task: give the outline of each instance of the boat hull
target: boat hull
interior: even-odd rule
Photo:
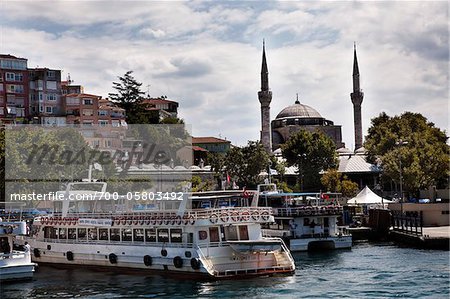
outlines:
[[[10,281],[15,280],[13,281],[22,280],[28,280],[33,278],[34,269],[35,265],[34,263],[29,263],[29,264],[10,266],[6,266],[0,267],[0,282]]]
[[[348,249],[352,247],[352,236],[342,236],[340,237],[313,238],[304,238],[290,239],[290,245],[289,247],[292,252],[305,251],[327,250],[340,249]]]
[[[278,255],[287,254],[283,252],[260,253],[243,255],[235,252],[231,246],[225,246],[209,247],[200,249],[183,247],[175,247],[157,246],[114,244],[79,244],[53,243],[29,240],[33,250],[33,261],[40,263],[76,266],[91,266],[117,270],[132,269],[137,271],[184,274],[217,278],[230,278],[238,276],[249,276],[283,274],[293,273],[296,268],[281,262],[276,259],[284,259]],[[198,260],[198,265],[191,260]]]

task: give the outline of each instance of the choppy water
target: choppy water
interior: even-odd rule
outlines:
[[[157,298],[165,297],[176,298],[227,298],[231,297],[252,298],[297,298],[302,297],[333,298],[450,298],[449,253],[445,251],[436,251],[401,248],[388,244],[357,244],[352,250],[315,253],[317,254],[305,253],[293,254],[296,260],[297,270],[294,276],[256,278],[237,281],[198,281],[180,278],[176,279],[154,275],[127,275],[116,273],[77,269],[58,269],[42,265],[37,272],[33,281],[19,284],[5,284],[0,287],[1,298]]]

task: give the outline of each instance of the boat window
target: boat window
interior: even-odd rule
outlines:
[[[238,240],[237,227],[233,225],[230,226],[225,228],[225,236],[227,240]]]
[[[67,234],[66,233],[67,229],[65,228],[59,228],[59,239],[65,239],[67,238]]]
[[[206,240],[207,238],[207,232],[205,231],[200,231],[198,232],[199,234],[199,240]]]
[[[51,235],[50,238],[57,239],[58,231],[58,229],[54,227],[53,227],[51,231]]]
[[[88,239],[91,240],[97,240],[97,228],[89,228],[88,231]]]
[[[220,233],[222,241],[226,241],[225,230],[223,226],[220,226]]]
[[[209,230],[210,238],[210,242],[220,242],[219,233],[219,231],[218,227],[210,227]]]
[[[158,242],[168,242],[169,240],[169,236],[168,229],[158,229]]]
[[[122,241],[132,241],[132,229],[130,228],[125,228],[127,229],[122,229]]]
[[[76,239],[77,235],[76,233],[76,229],[74,228],[69,228],[68,231],[68,239]]]
[[[134,229],[134,239],[132,239],[136,242],[143,242],[144,240],[144,230],[142,229]]]
[[[113,241],[120,241],[120,229],[116,228],[112,228],[110,231],[110,240]]]
[[[100,229],[98,230],[99,234],[99,240],[108,240],[108,229]]]
[[[329,227],[329,217],[328,219],[327,217],[323,219],[324,221],[324,227]]]
[[[181,243],[182,241],[182,230],[180,229],[170,229],[170,242],[173,243]]]
[[[310,219],[308,218],[304,218],[303,222],[303,226],[309,226],[310,224]]]
[[[151,228],[149,229],[145,229],[145,241],[148,242],[156,242],[156,230],[155,228]]]
[[[86,240],[86,228],[78,228],[78,240]]]
[[[248,228],[247,225],[240,225],[239,228],[239,232],[240,240],[249,240],[248,232]]]
[[[44,230],[44,238],[50,238],[51,234],[51,227],[45,227]]]

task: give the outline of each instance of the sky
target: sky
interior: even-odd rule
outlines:
[[[353,46],[356,41],[361,81],[364,97],[362,108],[363,131],[366,135],[371,119],[384,112],[392,116],[408,111],[421,113],[441,129],[448,131],[449,67],[449,9],[447,1],[435,2],[359,2],[349,1],[323,2],[273,1],[269,2],[247,1],[208,2],[202,1],[179,2],[157,1],[13,1],[0,0],[0,53],[27,58],[29,67],[45,67],[63,70],[63,79],[70,73],[71,79],[85,87],[85,92],[106,97],[113,91],[112,82],[129,70],[134,71],[134,78],[143,83],[142,89],[153,97],[165,95],[170,99],[179,102],[179,116],[191,125],[193,136],[212,136],[225,138],[236,145],[245,145],[248,140],[259,140],[261,124],[260,105],[257,95],[260,85],[262,42],[265,38],[270,87],[272,91],[271,120],[285,107],[293,104],[298,92],[300,102],[314,108],[324,117],[342,126],[343,140],[351,150],[354,146],[353,110],[350,98],[352,87]]]

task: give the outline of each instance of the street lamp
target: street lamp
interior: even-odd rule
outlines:
[[[399,169],[400,187],[400,203],[401,215],[403,215],[403,181],[402,170],[401,155],[399,151]],[[398,147],[400,147],[409,143],[405,141],[402,141],[401,139],[395,143]]]
[[[306,153],[301,153],[303,154],[298,154],[299,162],[299,169],[300,179],[300,183],[301,191],[303,191],[303,160],[305,159],[306,155]]]
[[[268,183],[271,184],[271,167],[272,163],[273,162],[269,161],[268,166]]]

